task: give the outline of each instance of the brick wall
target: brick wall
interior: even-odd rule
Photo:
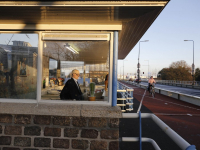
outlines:
[[[119,119],[115,118],[79,117],[50,116],[30,115],[18,115],[0,114],[0,150],[49,150],[66,149],[97,150],[118,150],[119,126]]]

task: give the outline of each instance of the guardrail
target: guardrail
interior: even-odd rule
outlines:
[[[155,150],[161,150],[160,148],[154,140],[149,138],[142,138],[141,135],[141,118],[150,118],[166,133],[179,147],[183,150],[196,150],[196,146],[195,145],[191,145],[180,136],[173,130],[161,120],[155,115],[154,114],[146,113],[142,113],[142,115],[139,111],[139,113],[130,113],[122,114],[122,117],[125,118],[139,118],[140,122],[139,121],[140,132],[140,136],[138,137],[122,137],[122,141],[130,141],[134,142],[139,141],[140,143],[140,150],[142,149],[141,141],[142,142],[149,142],[154,146]]]
[[[118,88],[117,92],[121,93],[122,97],[117,97],[117,106],[120,106],[122,111],[122,112],[131,111],[133,110],[133,91],[135,91],[124,84],[119,82],[117,84],[117,90]]]
[[[183,81],[169,80],[156,80],[155,78],[156,83],[159,84],[169,85],[173,86],[184,87],[189,88],[200,89],[200,82],[196,81],[195,81],[193,86],[192,83],[193,85],[193,81]],[[142,80],[142,82],[148,82],[148,80]]]
[[[142,102],[144,97],[146,93],[146,89],[145,91],[139,106],[137,113],[130,113],[122,114],[122,117],[125,118],[139,118],[139,137],[122,137],[122,141],[131,142],[135,142],[139,141],[140,145],[140,150],[142,150],[142,142],[148,142],[152,144],[155,150],[161,150],[157,143],[152,139],[150,138],[142,137],[142,123],[141,119],[144,118],[150,118],[166,133],[179,147],[183,150],[196,150],[196,146],[195,145],[191,145],[180,136],[173,130],[161,120],[155,115],[154,114],[146,113],[141,114],[140,107],[141,109]],[[147,86],[138,84],[141,85],[139,86],[145,89],[147,88]],[[125,85],[121,83],[121,85],[124,85],[125,88],[129,88],[129,87]],[[124,82],[128,83],[126,82],[130,83],[135,84],[135,83],[127,81]],[[120,81],[119,84],[117,85],[120,85]],[[138,85],[137,83],[136,85]]]
[[[200,97],[190,95],[186,94],[173,91],[167,90],[160,88],[155,87],[155,92],[161,94],[181,100],[195,105],[200,106]],[[123,81],[126,83],[134,85],[142,88],[145,89],[147,88],[147,85],[139,84],[129,81]]]
[[[184,81],[170,80],[156,80],[155,78],[156,82],[163,83],[168,83],[175,84],[179,84],[192,85],[193,83],[193,81]],[[200,82],[196,81],[195,80],[194,85],[199,85],[199,83]]]

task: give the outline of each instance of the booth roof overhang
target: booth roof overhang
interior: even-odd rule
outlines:
[[[118,30],[119,32],[118,59],[124,59],[137,43],[143,35],[148,29],[170,0],[145,0],[125,1],[121,0],[115,1],[104,1],[100,0],[96,1],[95,0],[91,1],[83,0],[85,1],[0,1],[0,30],[45,30],[45,28],[50,31],[56,30],[55,26],[60,30],[71,30],[76,31],[74,30],[109,31]]]

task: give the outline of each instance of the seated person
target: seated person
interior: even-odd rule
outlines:
[[[148,81],[148,90],[150,94],[150,86],[153,86],[153,83],[156,83],[154,79],[153,80],[153,76],[152,75]]]
[[[76,69],[75,68],[72,72],[72,78],[67,81],[65,85],[60,94],[60,99],[63,100],[83,100],[83,98],[81,90],[79,85],[77,81],[80,75],[79,71]]]

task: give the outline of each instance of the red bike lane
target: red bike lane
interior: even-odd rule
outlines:
[[[192,145],[195,145],[197,149],[200,149],[200,106],[198,106],[181,101],[164,95],[159,94],[155,93],[155,98],[151,97],[147,91],[146,93],[143,100],[143,105],[146,107],[156,115],[171,128],[182,137],[189,143]],[[133,96],[140,102],[145,91],[144,89],[131,85],[127,84],[126,85],[134,89]],[[137,109],[139,108],[134,108]]]

